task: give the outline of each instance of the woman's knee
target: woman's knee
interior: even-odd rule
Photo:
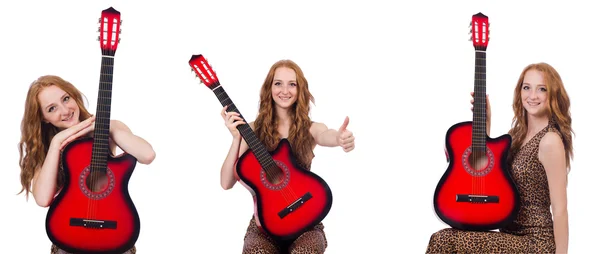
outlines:
[[[312,231],[304,234],[294,241],[290,247],[290,254],[320,254],[324,253],[327,246],[327,241],[324,234],[319,231]]]

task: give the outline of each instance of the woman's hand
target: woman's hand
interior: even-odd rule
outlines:
[[[226,110],[228,106],[224,106],[221,112],[221,116],[222,116],[225,122],[226,127],[228,128],[232,135],[235,140],[239,140],[241,139],[241,135],[237,129],[237,125],[238,126],[245,123],[242,118],[241,118],[239,113],[233,112],[226,112]]]
[[[349,152],[353,150],[355,146],[354,143],[355,137],[354,137],[352,132],[351,131],[346,129],[349,122],[349,118],[347,116],[345,120],[345,121],[339,129],[338,131],[337,140],[339,146],[342,147],[345,152]]]
[[[61,150],[67,145],[74,140],[82,136],[87,134],[94,129],[95,117],[93,114],[92,116],[85,120],[75,125],[61,131],[54,136],[51,142],[50,147],[59,148],[57,149]]]

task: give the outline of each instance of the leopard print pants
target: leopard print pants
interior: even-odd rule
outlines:
[[[55,245],[53,244],[51,248],[51,254],[72,254],[70,253],[65,251],[59,248]],[[134,247],[127,251],[122,254],[136,254],[136,250],[135,245]]]
[[[242,254],[323,254],[328,244],[324,231],[324,227],[322,223],[317,224],[313,229],[306,232],[290,243],[278,243],[259,229],[256,224],[254,218],[252,218],[247,229],[247,232],[244,238],[244,244]]]

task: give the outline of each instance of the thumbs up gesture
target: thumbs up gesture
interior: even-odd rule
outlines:
[[[346,129],[348,125],[349,121],[349,117],[346,117],[344,122],[338,131],[337,140],[339,146],[342,147],[345,152],[349,152],[353,150],[355,146],[354,143],[354,139],[355,139],[352,132]]]

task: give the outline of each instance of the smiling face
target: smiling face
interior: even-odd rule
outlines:
[[[297,99],[298,89],[295,70],[285,67],[278,67],[275,71],[271,89],[273,99],[277,108],[288,109],[295,103]]]
[[[544,81],[544,77],[543,73],[534,69],[526,71],[521,88],[521,101],[523,106],[529,115],[537,117],[545,116],[548,112],[548,88]]]
[[[75,100],[66,92],[55,85],[51,85],[42,89],[39,94],[38,97],[43,117],[43,121],[46,123],[52,124],[60,130],[68,128],[79,123],[79,118],[80,110]]]

